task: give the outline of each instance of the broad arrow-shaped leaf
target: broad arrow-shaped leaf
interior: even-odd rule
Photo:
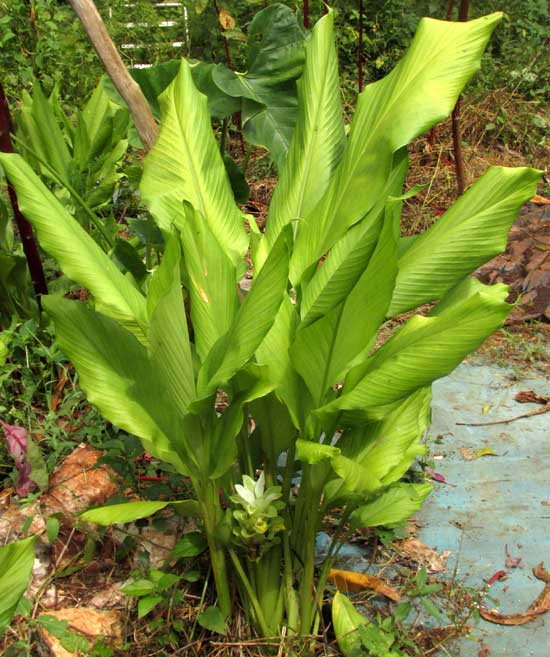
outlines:
[[[362,218],[373,207],[383,190],[391,170],[393,153],[443,119],[451,112],[462,89],[479,66],[481,55],[492,31],[501,17],[500,12],[466,23],[422,19],[411,46],[405,56],[388,76],[368,86],[360,96],[345,154],[329,188],[317,207],[301,226],[291,264],[291,280],[295,285],[299,283],[303,272],[321,257],[347,229]]]
[[[160,97],[162,120],[158,140],[144,161],[144,170],[140,189],[151,212],[162,229],[169,231],[174,223],[180,230],[186,219],[182,202],[187,201],[203,216],[210,230],[226,253],[234,263],[240,263],[247,248],[247,238],[240,212],[234,201],[227,173],[212,130],[206,97],[195,88],[188,62],[182,60],[178,75]]]
[[[57,200],[20,156],[12,154],[0,154],[0,161],[16,190],[21,211],[34,227],[40,244],[44,250],[57,260],[66,275],[88,289],[94,296],[97,310],[106,315],[115,319],[135,334],[140,341],[145,342],[147,321],[145,298],[120,271],[92,238]]]
[[[215,84],[227,94],[242,99],[241,113],[244,133],[249,142],[268,149],[279,170],[282,170],[294,129],[297,114],[296,79],[301,75],[304,61],[304,41],[306,33],[298,21],[295,12],[284,5],[276,3],[260,11],[254,16],[248,31],[247,73],[236,73],[222,66],[217,66],[212,73]]]

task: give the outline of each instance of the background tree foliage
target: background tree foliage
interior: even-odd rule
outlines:
[[[47,93],[58,83],[62,98],[71,101],[90,94],[102,72],[96,56],[71,8],[61,0],[0,0],[0,75],[8,93],[14,98],[20,96],[20,89],[31,87],[33,74],[40,79]],[[187,1],[187,19],[182,7],[156,8],[153,0],[138,0],[131,6],[122,0],[97,0],[97,4],[117,45],[130,44],[141,47],[121,50],[128,65],[165,61],[179,55],[214,62],[226,61],[225,47],[215,3],[202,0]],[[549,4],[538,0],[480,0],[471,4],[470,15],[474,18],[498,10],[506,11],[506,17],[496,31],[484,59],[481,74],[474,83],[477,89],[492,89],[502,87],[517,91],[529,98],[550,99],[550,56],[547,26],[550,21]],[[381,78],[391,70],[410,42],[421,16],[445,18],[448,0],[373,0],[365,3],[364,26],[365,83]],[[356,77],[359,16],[357,1],[337,0],[332,3],[336,11],[336,32],[341,70],[352,84]],[[230,0],[216,5],[219,10],[227,11],[235,23],[225,32],[233,65],[239,70],[244,70],[247,26],[263,4],[246,0]],[[322,2],[310,3],[310,25],[322,14]],[[302,2],[285,2],[288,6],[302,12]],[[157,27],[162,21],[174,23],[169,26]],[[177,49],[172,46],[174,42],[182,44]]]

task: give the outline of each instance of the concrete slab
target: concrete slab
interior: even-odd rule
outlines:
[[[487,364],[469,363],[461,365],[452,375],[434,384],[433,422],[430,432],[431,452],[438,457],[435,469],[446,478],[447,484],[435,484],[436,490],[417,517],[423,524],[418,537],[429,546],[452,551],[448,564],[447,574],[456,567],[458,580],[478,588],[498,570],[507,570],[509,579],[491,587],[491,596],[498,599],[498,607],[502,613],[524,612],[542,590],[543,584],[532,576],[532,567],[544,560],[550,568],[550,507],[542,503],[550,500],[550,412],[509,423],[489,426],[462,426],[456,423],[478,423],[511,418],[541,407],[534,404],[519,404],[514,398],[519,391],[532,390],[540,396],[550,396],[550,381],[537,375],[515,381],[510,370]],[[474,635],[489,646],[490,657],[550,657],[550,613],[524,626],[507,627],[481,621]],[[464,641],[444,654],[460,657],[477,657],[480,649],[478,642]],[[473,449],[489,448],[499,454],[465,462],[460,450],[465,447]],[[513,557],[521,557],[524,568],[505,568],[506,544]]]

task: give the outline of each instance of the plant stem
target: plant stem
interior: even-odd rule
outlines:
[[[228,574],[224,548],[220,543],[217,534],[222,512],[219,500],[216,483],[212,481],[208,481],[201,484],[196,483],[195,487],[204,523],[206,536],[209,547],[211,565],[217,592],[219,607],[225,618],[231,614],[231,599]]]
[[[229,548],[229,553],[234,567],[241,580],[247,594],[253,607],[255,614],[257,620],[264,637],[268,637],[270,633],[260,605],[250,582],[243,569],[237,556],[233,550]]]

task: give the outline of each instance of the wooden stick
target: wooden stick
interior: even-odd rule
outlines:
[[[132,78],[122,60],[93,1],[94,0],[68,0],[79,18],[108,75],[116,88],[127,104],[134,121],[138,133],[146,151],[151,149],[155,142],[158,134],[158,129],[147,101],[139,86]]]
[[[359,0],[358,6],[359,18],[358,50],[358,90],[360,94],[363,89],[363,42],[364,20],[363,14],[364,10],[363,5],[363,0]]]
[[[463,155],[462,150],[460,116],[461,102],[459,97],[452,113],[452,129],[453,145],[455,164],[456,177],[458,194],[460,195],[464,193],[466,184],[466,179]],[[469,0],[461,0],[459,6],[458,21],[463,22],[468,20]],[[448,19],[452,18],[452,11],[454,4],[454,0],[450,0],[448,7],[447,14]]]
[[[543,407],[511,418],[506,419],[487,422],[473,423],[457,422],[456,425],[463,426],[491,426],[501,424],[507,424],[515,421],[550,412],[550,403]]]

